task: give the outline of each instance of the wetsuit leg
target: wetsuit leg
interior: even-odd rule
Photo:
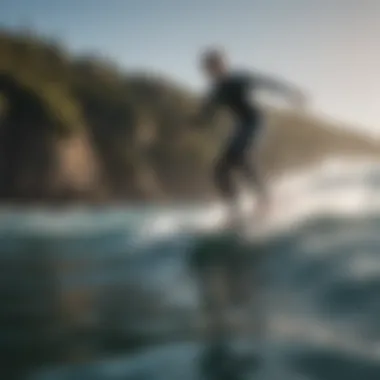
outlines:
[[[262,130],[260,126],[246,124],[237,128],[237,131],[227,146],[217,163],[215,173],[216,184],[220,192],[224,198],[231,199],[236,196],[236,185],[233,179],[233,171],[238,170],[253,187],[258,194],[265,196],[266,192],[266,188],[257,160],[251,159],[250,154],[251,148],[258,149],[259,147]]]
[[[252,132],[248,139],[246,144],[242,150],[242,154],[239,156],[240,160],[238,164],[238,168],[245,178],[254,189],[259,195],[265,196],[266,192],[266,188],[265,183],[259,164],[258,159],[258,155],[260,147],[263,130],[262,126],[257,123],[253,125]],[[254,158],[251,154],[253,150]]]
[[[231,162],[227,153],[228,151],[227,149],[221,156],[216,163],[214,176],[215,182],[216,187],[220,194],[224,199],[229,200],[233,199],[236,195],[236,187],[233,180],[233,170],[234,166]]]
[[[239,126],[236,132],[230,141],[216,164],[215,173],[215,179],[216,185],[223,197],[229,199],[233,199],[237,194],[236,184],[234,183],[233,174],[234,169],[242,169],[245,161],[246,152],[249,147],[252,138],[253,130],[251,127],[243,127]]]
[[[259,167],[259,163],[255,158],[251,159],[246,151],[245,155],[242,159],[239,168],[245,178],[258,194],[265,195],[266,191],[265,180],[264,182],[263,176]],[[258,149],[258,142],[253,140],[252,146],[253,150]]]

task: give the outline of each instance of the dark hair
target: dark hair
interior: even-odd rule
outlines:
[[[217,65],[222,62],[224,61],[224,53],[220,49],[212,48],[204,51],[201,58],[201,62],[202,66],[207,67]]]

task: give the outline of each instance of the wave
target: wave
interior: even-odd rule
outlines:
[[[159,302],[159,308],[152,314],[152,309],[143,309],[134,321],[128,320],[129,328],[138,326],[144,318],[156,325],[174,328],[179,315],[186,315],[191,321],[197,313],[199,302],[195,278],[189,268],[189,260],[195,252],[211,253],[248,251],[254,255],[259,252],[262,287],[265,303],[258,306],[266,313],[268,334],[265,342],[251,342],[255,358],[265,357],[265,365],[255,369],[255,379],[324,379],[356,379],[362,376],[367,379],[380,379],[380,324],[380,305],[377,299],[380,291],[380,234],[380,164],[376,162],[352,162],[333,160],[316,167],[281,178],[272,184],[271,190],[277,205],[265,223],[255,220],[238,234],[222,228],[224,211],[222,205],[184,205],[180,208],[113,209],[102,211],[78,210],[61,213],[36,210],[28,213],[5,210],[0,215],[0,244],[6,251],[15,253],[25,250],[25,243],[36,242],[62,259],[79,260],[90,257],[98,260],[94,270],[63,276],[60,283],[66,289],[92,283],[102,289],[113,283],[131,282],[153,295],[154,302]],[[32,380],[59,379],[197,379],[199,375],[194,359],[199,359],[203,349],[200,343],[168,343],[157,348],[146,347],[142,353],[80,366],[63,368],[36,374]],[[152,297],[145,302],[152,303]]]

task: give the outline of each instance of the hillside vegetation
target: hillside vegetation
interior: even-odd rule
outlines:
[[[116,200],[149,201],[178,198],[201,197],[213,194],[210,172],[213,160],[228,128],[223,115],[200,130],[188,124],[188,116],[198,104],[196,96],[180,86],[157,76],[124,72],[110,62],[94,57],[73,57],[56,44],[25,34],[13,34],[3,31],[0,35],[0,201]],[[267,143],[262,156],[265,170],[273,174],[310,163],[330,155],[379,155],[379,146],[372,141],[303,115],[274,111],[268,113],[269,127]]]

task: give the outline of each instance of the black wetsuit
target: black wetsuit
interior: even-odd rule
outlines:
[[[208,116],[214,110],[216,106],[224,106],[230,110],[236,121],[235,129],[227,143],[225,148],[216,164],[215,173],[215,178],[216,184],[222,195],[227,198],[232,198],[237,194],[231,172],[235,169],[239,170],[260,192],[264,191],[263,184],[258,173],[256,163],[249,160],[248,154],[250,149],[255,143],[263,125],[262,120],[263,116],[260,110],[252,101],[252,92],[255,88],[255,77],[245,73],[233,73],[228,75],[214,85],[210,95],[205,104],[203,111],[204,116]]]

